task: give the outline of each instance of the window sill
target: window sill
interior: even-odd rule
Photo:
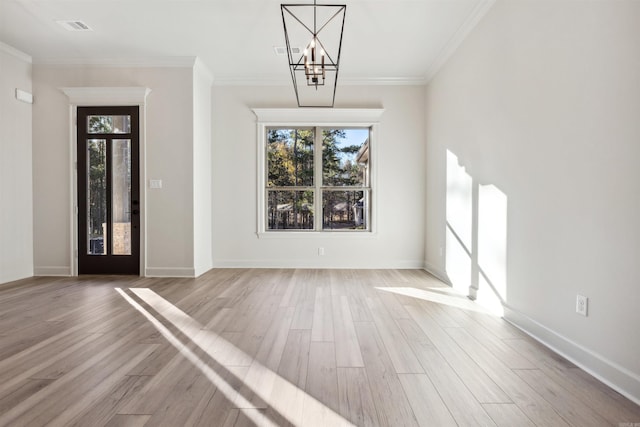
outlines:
[[[310,238],[317,239],[377,239],[378,237],[377,233],[369,231],[309,231],[305,232],[295,231],[271,231],[267,232],[257,232],[256,235],[259,239],[306,239]]]

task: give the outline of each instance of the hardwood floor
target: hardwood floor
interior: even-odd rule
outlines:
[[[218,269],[195,279],[163,279],[116,277],[34,278],[0,286],[0,426],[243,426],[248,425],[469,426],[601,426],[640,425],[640,408],[499,318],[478,311],[473,303],[421,270],[312,270]]]

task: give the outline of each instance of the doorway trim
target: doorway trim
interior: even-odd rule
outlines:
[[[139,132],[139,140],[140,208],[140,276],[146,275],[146,184],[146,99],[151,89],[144,87],[63,87],[59,89],[69,98],[69,124],[70,134],[69,155],[71,167],[69,172],[70,208],[70,231],[69,252],[71,263],[71,276],[78,276],[78,220],[77,189],[77,107],[108,106],[138,106],[140,123]]]

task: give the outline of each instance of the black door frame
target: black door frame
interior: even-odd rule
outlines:
[[[140,275],[140,205],[140,139],[139,106],[107,106],[85,107],[77,106],[77,112],[77,183],[76,200],[78,208],[77,223],[78,274],[123,274]],[[89,139],[106,139],[106,179],[109,189],[112,177],[112,157],[111,144],[114,139],[129,139],[131,143],[131,255],[112,255],[113,231],[108,231],[107,240],[104,244],[108,253],[104,255],[90,255],[88,250],[86,233],[87,227],[87,146],[85,142]],[[87,118],[91,115],[131,115],[131,133],[112,133],[88,134],[87,129]],[[112,218],[112,193],[107,190],[106,203],[107,223],[111,230]]]

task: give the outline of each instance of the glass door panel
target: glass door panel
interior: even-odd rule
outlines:
[[[87,133],[92,134],[105,134],[109,133],[114,134],[126,134],[131,132],[131,115],[90,115],[87,119]]]
[[[107,173],[106,140],[102,139],[91,139],[87,141],[87,165],[86,178],[88,183],[86,196],[88,201],[87,206],[87,253],[93,255],[102,255],[106,254],[106,231],[107,209],[107,196],[106,191]]]
[[[112,177],[111,181],[112,193],[112,253],[115,255],[131,255],[131,218],[132,208],[131,185],[131,141],[128,139],[114,139],[111,144],[112,148]]]

